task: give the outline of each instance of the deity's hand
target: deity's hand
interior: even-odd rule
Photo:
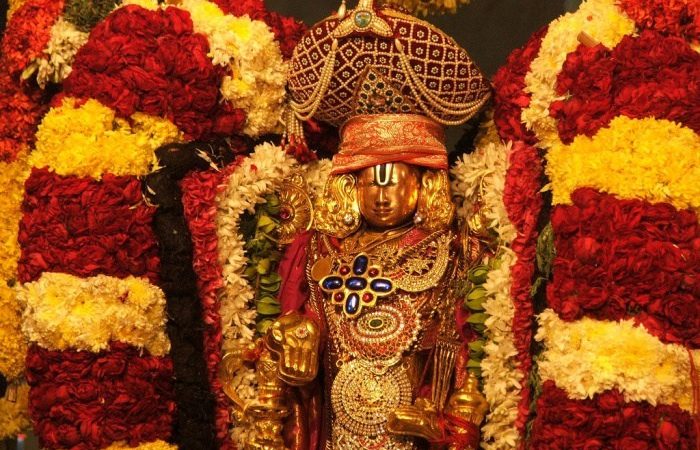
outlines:
[[[428,440],[430,442],[438,440],[442,438],[442,431],[439,424],[437,411],[434,405],[430,400],[423,398],[418,398],[414,405],[401,407],[389,414],[387,427],[390,432],[398,435],[418,437]]]
[[[275,356],[278,361],[280,379],[290,385],[297,386],[309,383],[316,377],[318,370],[320,331],[317,325],[311,320],[298,313],[294,312],[279,318],[271,327],[265,339],[266,345]]]

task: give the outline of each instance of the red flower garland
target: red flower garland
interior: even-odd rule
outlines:
[[[20,151],[32,145],[34,141],[36,130],[41,119],[48,110],[48,106],[42,99],[42,92],[35,88],[27,86],[22,86],[11,77],[4,67],[0,67],[0,161],[7,162],[14,160]],[[0,66],[6,66],[4,60],[0,57]]]
[[[620,7],[636,22],[637,26],[643,29],[649,29],[671,34],[675,36],[679,36],[692,41],[700,40],[700,3],[696,0],[617,0]]]
[[[49,351],[36,346],[30,347],[27,357],[27,380],[30,386],[29,408],[34,427],[43,448],[77,450],[95,450],[119,441],[125,441],[132,446],[161,439],[166,441],[171,435],[175,404],[173,400],[172,365],[169,359],[143,355],[141,350],[119,343],[114,343],[109,351],[99,353],[68,351]]]
[[[537,414],[531,434],[530,448],[538,450],[567,450],[571,449],[592,450],[694,450],[696,446],[697,434],[692,416],[675,405],[665,405],[653,406],[646,402],[625,402],[623,395],[619,391],[614,390],[595,395],[593,399],[579,400],[569,399],[565,391],[559,388],[551,381],[546,381],[543,385],[543,391],[537,402]]]
[[[532,131],[528,130],[521,120],[522,111],[530,105],[530,95],[524,91],[525,85],[525,78],[530,69],[530,65],[538,55],[542,41],[548,30],[547,25],[533,35],[527,43],[522,47],[513,51],[508,57],[506,64],[499,69],[493,77],[494,95],[494,120],[500,137],[505,141],[522,141],[534,146],[537,142],[536,137]]]
[[[585,316],[606,320],[616,320],[633,317],[664,342],[677,343],[694,348],[700,348],[700,225],[694,212],[690,210],[677,211],[672,205],[663,203],[653,204],[640,200],[623,200],[586,188],[577,190],[572,194],[573,206],[556,206],[552,216],[552,223],[555,235],[556,256],[553,265],[554,278],[548,287],[549,304],[564,320],[573,321]]]
[[[511,295],[513,299],[515,310],[512,327],[518,356],[519,367],[525,381],[529,378],[532,362],[530,351],[533,328],[534,310],[530,293],[535,272],[536,249],[538,236],[538,218],[544,203],[540,191],[542,186],[543,168],[537,149],[518,141],[513,147],[509,156],[509,165],[507,171],[503,198],[509,218],[519,233],[511,246],[518,259],[511,269]],[[528,417],[531,398],[529,387],[524,385],[516,425],[521,432],[525,429]]]
[[[214,66],[208,57],[209,47],[206,37],[193,31],[193,26],[189,13],[173,6],[164,10],[150,11],[134,4],[118,9],[94,28],[88,41],[77,53],[71,74],[64,82],[66,95],[82,98],[94,98],[114,109],[125,118],[138,111],[169,119],[192,139],[201,139],[216,135],[230,135],[241,129],[245,119],[244,111],[234,109],[229,102],[222,102],[219,90],[226,69]]]
[[[34,169],[25,184],[24,214],[20,223],[19,240],[22,250],[18,269],[20,282],[29,282],[37,279],[44,271],[56,271],[86,277],[102,274],[120,277],[132,276],[146,276],[155,284],[158,278],[159,262],[157,243],[152,228],[152,220],[155,209],[144,204],[141,192],[141,183],[137,178],[105,175],[102,181],[77,177],[62,177],[46,169]]]
[[[602,46],[589,47],[582,45],[568,56],[563,69],[557,80],[557,94],[567,96],[566,100],[554,102],[550,109],[551,115],[557,119],[559,134],[563,142],[570,143],[578,134],[592,136],[600,129],[606,127],[614,117],[622,115],[632,118],[654,117],[679,122],[700,133],[700,69],[700,53],[695,51],[681,38],[665,36],[653,31],[645,31],[636,37],[626,36],[615,49],[609,50]]]
[[[183,196],[184,213],[191,234],[193,246],[193,267],[196,273],[200,300],[202,305],[204,327],[204,348],[209,374],[210,388],[216,399],[216,424],[217,436],[222,450],[233,449],[233,443],[228,437],[231,422],[229,409],[230,403],[222,388],[218,375],[218,369],[223,355],[221,348],[222,339],[221,318],[219,313],[220,305],[218,294],[223,287],[223,270],[218,260],[216,215],[217,211],[216,196],[220,186],[237,165],[231,164],[221,171],[193,172],[181,181]]]
[[[4,58],[4,63],[8,66],[5,68],[16,80],[19,75],[29,64],[33,60],[41,56],[50,39],[52,28],[62,12],[64,4],[64,0],[27,0],[14,13],[8,23],[2,42],[2,54]]]

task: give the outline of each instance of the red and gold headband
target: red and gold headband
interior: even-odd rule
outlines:
[[[344,174],[380,164],[394,162],[402,162],[412,165],[434,169],[447,169],[448,165],[444,131],[440,124],[424,116],[409,114],[378,114],[356,116],[347,121],[341,130],[341,142],[339,151],[333,158],[332,174]]]

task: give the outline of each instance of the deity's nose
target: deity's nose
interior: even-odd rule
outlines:
[[[377,206],[389,206],[390,203],[390,199],[383,188],[380,188],[376,199],[375,202]]]

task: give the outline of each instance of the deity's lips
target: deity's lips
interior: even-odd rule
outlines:
[[[383,215],[388,215],[392,213],[394,209],[392,208],[373,208],[372,212],[373,211],[376,215],[385,216]]]

